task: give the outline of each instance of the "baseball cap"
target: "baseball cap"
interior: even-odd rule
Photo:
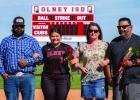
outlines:
[[[15,17],[13,21],[13,25],[24,25],[24,18],[20,16],[16,16],[18,17]]]

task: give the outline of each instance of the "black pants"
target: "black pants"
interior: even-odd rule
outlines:
[[[64,74],[50,75],[42,74],[41,85],[42,90],[44,97],[45,100],[66,100],[70,87],[70,75],[68,74]]]

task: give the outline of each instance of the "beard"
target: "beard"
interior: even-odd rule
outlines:
[[[120,36],[125,37],[125,36],[127,32],[125,31],[118,30],[118,31],[120,35]]]
[[[121,31],[120,36],[125,37],[126,34],[123,32],[122,33]]]
[[[16,30],[16,32],[13,28],[12,31],[12,32],[15,37],[20,37],[24,34],[24,30]]]
[[[121,31],[120,36],[126,39],[130,38],[130,37],[132,33],[128,32],[122,32]]]
[[[23,35],[25,33],[23,32],[21,33],[14,33],[12,34],[16,37],[19,37]]]

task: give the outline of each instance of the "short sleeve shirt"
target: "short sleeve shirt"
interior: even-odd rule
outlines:
[[[57,47],[55,48],[52,44],[48,44],[46,45],[42,48],[43,56],[43,60],[44,64],[43,73],[50,75],[63,74],[69,74],[68,59],[67,61],[66,56],[68,52],[68,48],[72,48],[71,49],[73,48],[69,45],[62,43]]]
[[[107,51],[107,55],[105,56],[109,57],[109,58],[111,62],[113,73],[113,75],[117,75],[115,74],[117,73],[120,66],[120,64],[124,56],[128,51],[128,50],[130,47],[135,48],[140,48],[140,36],[138,36],[134,34],[132,34],[132,37],[130,39],[126,40],[124,39],[120,36],[112,40],[109,46]],[[124,73],[124,82],[125,84],[134,83],[140,83],[140,65],[136,65],[138,66],[132,66],[131,68],[127,68]]]
[[[82,54],[81,58],[82,57],[84,67],[88,69],[89,73],[88,71],[88,74],[82,74],[82,82],[92,81],[95,80],[100,79],[105,77],[104,72],[104,71],[100,66],[100,64],[104,59],[107,47],[108,47],[108,44],[104,41],[99,41],[97,45],[95,47],[91,48],[90,49],[87,43],[81,43],[79,49],[80,49],[80,53]]]

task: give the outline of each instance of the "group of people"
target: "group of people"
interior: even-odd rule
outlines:
[[[108,95],[108,84],[113,87],[113,100],[140,100],[140,88],[139,90],[140,82],[140,57],[135,57],[133,54],[125,59],[124,59],[128,53],[130,48],[140,48],[140,37],[132,32],[132,27],[131,20],[125,17],[119,19],[117,28],[120,35],[114,39],[109,43],[103,40],[103,36],[102,31],[100,27],[96,22],[92,22],[88,25],[86,34],[87,42],[80,44],[77,49],[78,53],[78,57],[74,55],[75,50],[69,45],[61,42],[62,35],[60,30],[56,27],[52,27],[49,34],[50,42],[45,45],[41,48],[36,40],[32,37],[25,34],[25,22],[23,17],[18,16],[14,18],[12,28],[12,35],[9,36],[3,39],[0,45],[0,73],[3,78],[4,82],[4,89],[7,100],[18,100],[19,92],[21,93],[23,100],[34,100],[35,84],[35,77],[34,73],[36,70],[36,64],[44,64],[41,80],[41,88],[44,96],[44,100],[66,100],[68,93],[70,89],[70,79],[69,64],[73,69],[77,70],[81,70],[81,96],[86,100],[93,100],[94,97],[97,100],[105,100]],[[80,60],[84,63],[80,66]]]

